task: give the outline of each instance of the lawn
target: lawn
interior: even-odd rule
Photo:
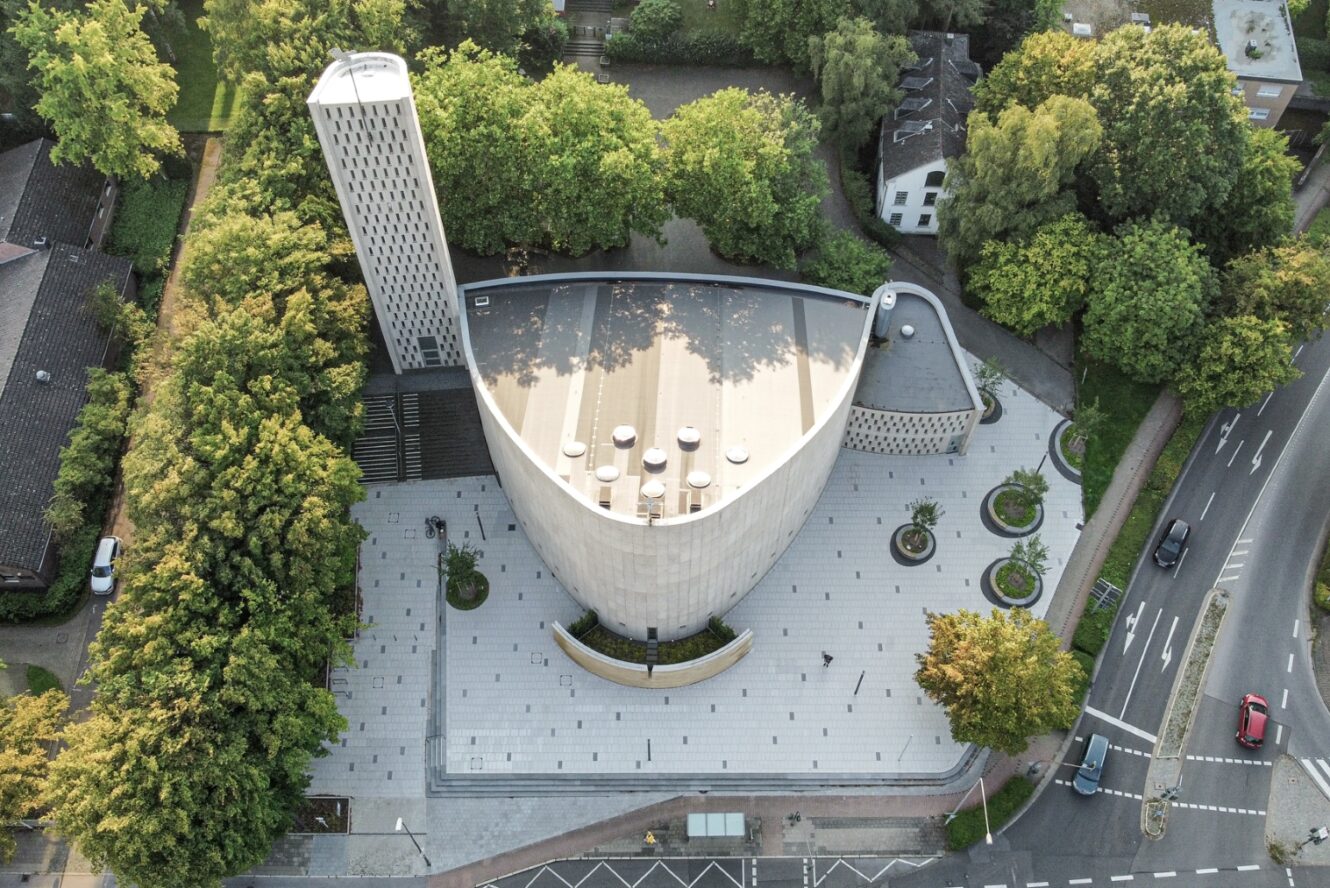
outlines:
[[[182,132],[220,132],[228,127],[236,101],[236,91],[234,87],[220,80],[212,56],[212,46],[208,35],[198,27],[197,20],[203,13],[202,0],[181,0],[180,7],[186,21],[185,33],[176,38],[173,47],[176,57],[177,81],[181,89],[176,107],[168,116],[170,123]]]
[[[1034,784],[1023,777],[1017,776],[1012,778],[996,792],[990,792],[987,796],[987,828],[996,833],[1025,802],[1034,792]],[[961,850],[984,839],[986,826],[984,805],[982,796],[975,806],[959,813],[946,825],[948,849],[955,851]]]
[[[716,0],[716,9],[708,9],[707,0],[678,0],[683,16],[683,33],[695,33],[703,31],[722,31],[738,37],[742,22],[742,15],[738,4],[733,0]],[[618,17],[629,17],[638,4],[630,2],[616,2],[612,14]]]
[[[48,670],[42,667],[29,664],[26,669],[26,678],[29,691],[33,696],[38,696],[50,690],[56,690],[63,691],[63,687],[58,677]]]
[[[1110,365],[1094,361],[1083,355],[1078,362],[1078,370],[1084,375],[1077,396],[1077,404],[1097,404],[1104,415],[1104,420],[1096,435],[1087,442],[1082,471],[1083,501],[1086,519],[1093,515],[1110,481],[1117,465],[1140,423],[1158,396],[1159,386],[1135,382]]]

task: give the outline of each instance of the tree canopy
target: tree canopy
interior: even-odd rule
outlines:
[[[1193,337],[1218,288],[1215,275],[1198,246],[1191,243],[1185,231],[1159,220],[1142,223],[1128,223],[1106,246],[1094,278],[1084,322],[1083,346],[1092,357],[1114,364],[1141,382],[1162,382],[1171,378],[1192,354]]]
[[[793,268],[797,254],[815,244],[820,228],[819,204],[828,187],[824,165],[813,156],[820,124],[800,101],[791,96],[775,96],[730,87],[680,107],[662,126],[670,201],[680,214],[697,220],[714,249],[728,258]]]
[[[536,84],[519,75],[513,61],[466,43],[450,54],[426,53],[426,70],[417,83],[417,100],[445,225],[453,241],[481,253],[496,253],[511,244],[549,247],[574,254],[625,245],[634,231],[656,237],[668,216],[656,126],[644,104],[630,97],[625,87],[597,84],[590,75],[564,65]]]
[[[1263,319],[1280,321],[1286,325],[1291,341],[1298,342],[1319,336],[1330,323],[1326,312],[1327,296],[1330,292],[1330,259],[1324,247],[1314,246],[1305,239],[1297,239],[1234,259],[1226,268],[1221,279],[1221,310],[1224,315],[1251,315]]]
[[[40,97],[35,110],[50,123],[59,140],[50,153],[53,162],[88,162],[105,175],[146,178],[159,170],[162,156],[182,153],[178,132],[165,120],[179,93],[171,66],[159,61],[152,43],[140,26],[147,7],[116,0],[93,0],[80,12],[48,8],[34,0],[13,24],[13,35],[28,53]]]
[[[989,241],[982,248],[979,261],[971,270],[970,287],[983,298],[985,315],[1024,336],[1030,336],[1045,326],[1063,324],[1084,306],[1103,248],[1102,237],[1080,214],[1070,214],[1037,229],[1028,240],[1017,242]]]
[[[1004,611],[994,609],[988,618],[966,609],[950,614],[928,614],[930,641],[927,651],[916,656],[919,666],[914,678],[932,700],[946,708],[954,741],[976,744],[1014,755],[1026,750],[1029,737],[1072,725],[1078,710],[1074,691],[1082,672],[1070,653],[1060,650],[1060,642],[1043,621],[1034,619],[1023,607]]]
[[[964,268],[977,256],[986,242],[1002,237],[1019,239],[1032,235],[1036,229],[1073,211],[1077,203],[1071,189],[1078,169],[1099,146],[1101,130],[1095,111],[1085,100],[1055,95],[1031,110],[1016,104],[1005,109],[994,119],[982,113],[971,114],[968,123],[967,153],[952,161],[948,174],[949,195],[939,203],[939,234],[946,248]]]
[[[810,56],[814,77],[818,81],[821,98],[819,113],[824,134],[844,148],[854,149],[866,142],[884,114],[890,115],[904,95],[896,87],[902,68],[915,60],[916,56],[905,37],[900,35],[883,36],[866,18],[842,19],[832,32],[810,38]]]
[[[1017,50],[1009,53],[973,87],[976,110],[993,116],[1016,104],[1032,109],[1056,95],[1087,98],[1095,79],[1095,57],[1092,43],[1059,29],[1033,33],[1023,41]]]
[[[7,862],[13,859],[16,847],[10,828],[20,819],[32,816],[39,811],[46,786],[50,761],[48,747],[56,741],[66,717],[69,701],[65,694],[57,690],[50,690],[36,697],[26,693],[0,699],[0,862]]]
[[[798,73],[807,73],[810,69],[810,39],[834,30],[838,22],[852,16],[853,8],[851,0],[745,0],[745,12],[739,38],[751,49],[758,60],[771,64],[790,63]]]
[[[1177,379],[1177,387],[1189,409],[1204,415],[1226,406],[1241,407],[1256,403],[1268,392],[1299,377],[1300,373],[1292,364],[1292,350],[1287,324],[1277,319],[1263,319],[1250,315],[1217,318],[1205,326],[1199,336],[1200,345],[1195,358],[1182,368]]]

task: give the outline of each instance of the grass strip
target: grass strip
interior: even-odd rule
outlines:
[[[1015,776],[1008,780],[1001,789],[987,797],[987,830],[995,832],[1012,817],[1032,794],[1035,787],[1031,781],[1021,776]],[[948,850],[959,851],[982,840],[986,833],[985,812],[981,799],[980,804],[959,813],[946,825]]]
[[[1077,393],[1077,406],[1097,403],[1104,416],[1104,420],[1094,436],[1087,441],[1081,469],[1083,502],[1086,520],[1090,518],[1097,508],[1120,460],[1141,422],[1157,398],[1160,390],[1158,386],[1136,382],[1111,365],[1091,359],[1082,354],[1078,362],[1082,380]]]

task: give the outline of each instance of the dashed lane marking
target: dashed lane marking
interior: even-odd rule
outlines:
[[[1093,884],[1093,878],[1083,878],[1081,879],[1073,879],[1069,880],[1069,885]]]
[[[1209,868],[1196,869],[1196,873],[1199,875],[1210,874],[1214,874],[1218,872],[1218,868],[1211,867]]]
[[[1266,817],[1267,812],[1263,810],[1206,805],[1201,804],[1178,802],[1174,801],[1172,805],[1178,808],[1196,810],[1216,811],[1222,813],[1228,813]]]
[[[1167,871],[1165,872],[1155,872],[1154,875],[1156,879],[1173,878],[1177,876],[1177,871]]]
[[[1254,865],[1241,865],[1236,867],[1236,871],[1241,872],[1255,871],[1261,869],[1260,865],[1252,864]]]
[[[1129,874],[1127,875],[1118,875],[1110,877],[1110,881],[1115,882],[1130,881],[1134,880],[1134,875]]]
[[[1236,764],[1272,767],[1273,763],[1268,761],[1222,757],[1191,755],[1187,755],[1186,758],[1192,761],[1231,764]]]
[[[1144,801],[1143,796],[1134,793],[1121,791],[1101,786],[1097,791],[1100,793],[1133,799],[1139,801]],[[1055,783],[1059,785],[1069,787],[1073,785],[1070,781],[1059,779],[1055,779]]]
[[[1150,750],[1145,750],[1114,744],[1110,744],[1110,749],[1129,754],[1149,758],[1153,755]],[[1075,742],[1083,742],[1084,738],[1079,735],[1075,737]]]

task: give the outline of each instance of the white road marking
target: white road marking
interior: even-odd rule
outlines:
[[[1159,879],[1170,878],[1176,877],[1177,874],[1176,871],[1168,871],[1166,872],[1158,872],[1154,873],[1155,878]]]
[[[1273,396],[1274,392],[1272,391],[1267,395],[1258,411],[1257,416],[1259,417]]]
[[[1293,631],[1293,638],[1297,640],[1300,626],[1300,619],[1295,619]]]
[[[1203,756],[1188,754],[1185,759],[1193,761],[1258,766],[1272,767],[1273,762],[1260,760]],[[1119,747],[1112,747],[1116,749]]]
[[[1288,690],[1286,687],[1283,691],[1281,703],[1281,709],[1287,709]]]
[[[1074,885],[1093,884],[1093,878],[1083,878],[1079,879],[1069,879],[1069,885]]]
[[[1086,705],[1084,712],[1130,733],[1152,744],[1157,743],[1157,737],[1108,714]]]
[[[1237,580],[1240,576],[1240,574],[1235,574],[1231,575],[1221,576],[1216,582],[1216,584],[1228,581]]]
[[[1238,539],[1235,544],[1236,545],[1245,544],[1249,544],[1253,542],[1253,539],[1249,538],[1244,539]]]
[[[1004,882],[997,884],[985,885],[984,888],[1007,888]]]
[[[1238,453],[1241,449],[1246,439],[1240,441],[1237,447],[1231,456],[1227,464],[1228,467],[1231,467]]]
[[[1240,418],[1242,413],[1238,412],[1232,420],[1221,425],[1220,429],[1219,440],[1215,453],[1218,454],[1221,449],[1225,446],[1232,429]]]
[[[1173,577],[1176,578],[1177,577],[1183,562],[1189,550],[1184,549],[1181,555],[1173,573]]]
[[[1218,868],[1207,868],[1197,869],[1196,872],[1198,874],[1214,874],[1218,872]]]
[[[1134,629],[1139,621],[1145,605],[1143,600],[1139,603],[1137,612],[1134,614],[1128,614],[1125,621],[1126,627],[1126,635],[1123,653],[1125,655],[1135,637]]]
[[[1298,348],[1295,352],[1293,356],[1293,360],[1296,360],[1301,353],[1305,347],[1305,344],[1300,344]]]
[[[1240,872],[1255,871],[1261,869],[1260,865],[1241,865],[1236,867],[1236,871]]]
[[[1171,644],[1172,637],[1178,623],[1179,617],[1175,616],[1164,644],[1164,649],[1161,655],[1161,659],[1164,665],[1161,668],[1161,672],[1167,669],[1171,662],[1172,653]],[[1186,553],[1184,552],[1184,558]]]
[[[1294,660],[1294,656],[1291,652],[1289,655],[1287,667],[1286,671],[1291,673],[1292,668]]]
[[[1209,497],[1205,506],[1199,518],[1198,523],[1204,520],[1209,508],[1212,503],[1215,496],[1215,492],[1212,492]]]
[[[1252,468],[1249,473],[1249,475],[1254,473],[1262,464],[1262,452],[1264,447],[1272,435],[1272,430],[1268,430],[1258,448],[1251,461]]]
[[[1125,712],[1128,706],[1136,682],[1147,651],[1154,632],[1162,615],[1162,609],[1157,611],[1156,616],[1146,640],[1142,653],[1134,674],[1119,717],[1125,716]]]
[[[1310,759],[1303,758],[1299,760],[1305,769],[1317,784],[1324,795],[1330,799],[1330,786],[1318,771],[1316,767]]]
[[[1134,875],[1129,874],[1127,875],[1116,875],[1110,877],[1110,881],[1115,882],[1131,881],[1134,880]]]
[[[1049,882],[1045,881],[1038,882],[1028,882],[1025,888],[1049,888]]]
[[[1276,727],[1277,728],[1276,735],[1276,745],[1280,744],[1282,737],[1282,724],[1277,724]]]

